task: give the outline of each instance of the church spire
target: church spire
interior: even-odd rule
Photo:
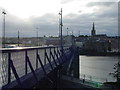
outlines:
[[[93,26],[91,32],[92,37],[93,36],[96,35],[95,26],[93,21]]]

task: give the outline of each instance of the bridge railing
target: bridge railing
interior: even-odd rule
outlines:
[[[36,78],[35,73],[34,71],[40,68],[43,68],[42,65],[44,66],[48,64],[48,62],[51,68],[49,68],[50,70],[54,68],[55,66],[56,64],[56,66],[61,64],[61,62],[59,58],[63,58],[61,56],[62,54],[61,49],[60,47],[34,47],[30,48],[19,48],[9,49],[5,49],[1,50],[2,52],[2,58],[0,58],[0,68],[1,66],[0,73],[1,73],[0,76],[0,87],[2,87],[4,85],[8,84],[13,81],[16,80],[17,80],[20,85],[20,81],[19,79],[24,76],[27,75],[27,74],[32,72],[35,78]],[[64,53],[63,55],[65,55],[69,53],[70,53],[70,47],[64,47]],[[54,61],[54,67],[52,64]],[[38,62],[41,61],[41,63]]]

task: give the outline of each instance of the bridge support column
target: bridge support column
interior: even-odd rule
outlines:
[[[72,58],[70,62],[69,63],[68,69],[67,72],[68,75],[76,78],[79,78],[79,68],[80,70],[79,65],[79,49],[75,47],[74,48],[75,51],[72,52],[74,53]]]
[[[79,63],[79,51],[80,50],[76,49],[74,58],[73,62],[74,72],[74,76],[75,78],[79,78],[79,68],[80,70]]]

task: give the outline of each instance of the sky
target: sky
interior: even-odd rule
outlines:
[[[59,20],[60,16],[59,13],[62,7],[63,11],[63,35],[66,35],[68,30],[68,35],[72,34],[72,30],[75,36],[82,35],[91,35],[91,31],[93,22],[95,23],[95,27],[97,35],[98,34],[106,34],[109,36],[114,36],[118,35],[118,1],[120,0],[0,0],[0,13],[1,11],[0,18],[0,34],[2,37],[2,33],[3,27],[2,29],[3,21],[3,16],[2,11],[5,10],[7,14],[6,15],[5,17],[6,21],[5,23],[6,27],[5,31],[6,33],[6,37],[17,37],[18,30],[20,33],[20,37],[35,37],[36,35],[36,31],[38,31],[39,37],[46,36],[58,36],[59,32]]]

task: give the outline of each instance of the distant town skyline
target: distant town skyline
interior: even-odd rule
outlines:
[[[96,32],[96,34],[105,34],[109,36],[118,36],[118,1],[120,0],[86,0],[88,1],[82,0],[4,0],[0,1],[0,36],[2,36],[2,30],[3,18],[2,11],[5,10],[7,14],[6,15],[6,37],[17,37],[18,30],[20,33],[20,37],[35,37],[36,35],[36,31],[38,31],[39,37],[43,37],[44,35],[49,36],[58,36],[59,34],[59,17],[58,12],[59,14],[61,7],[63,10],[63,35],[72,34],[72,31],[75,36],[81,35],[91,35],[91,32],[93,23],[94,21]]]

